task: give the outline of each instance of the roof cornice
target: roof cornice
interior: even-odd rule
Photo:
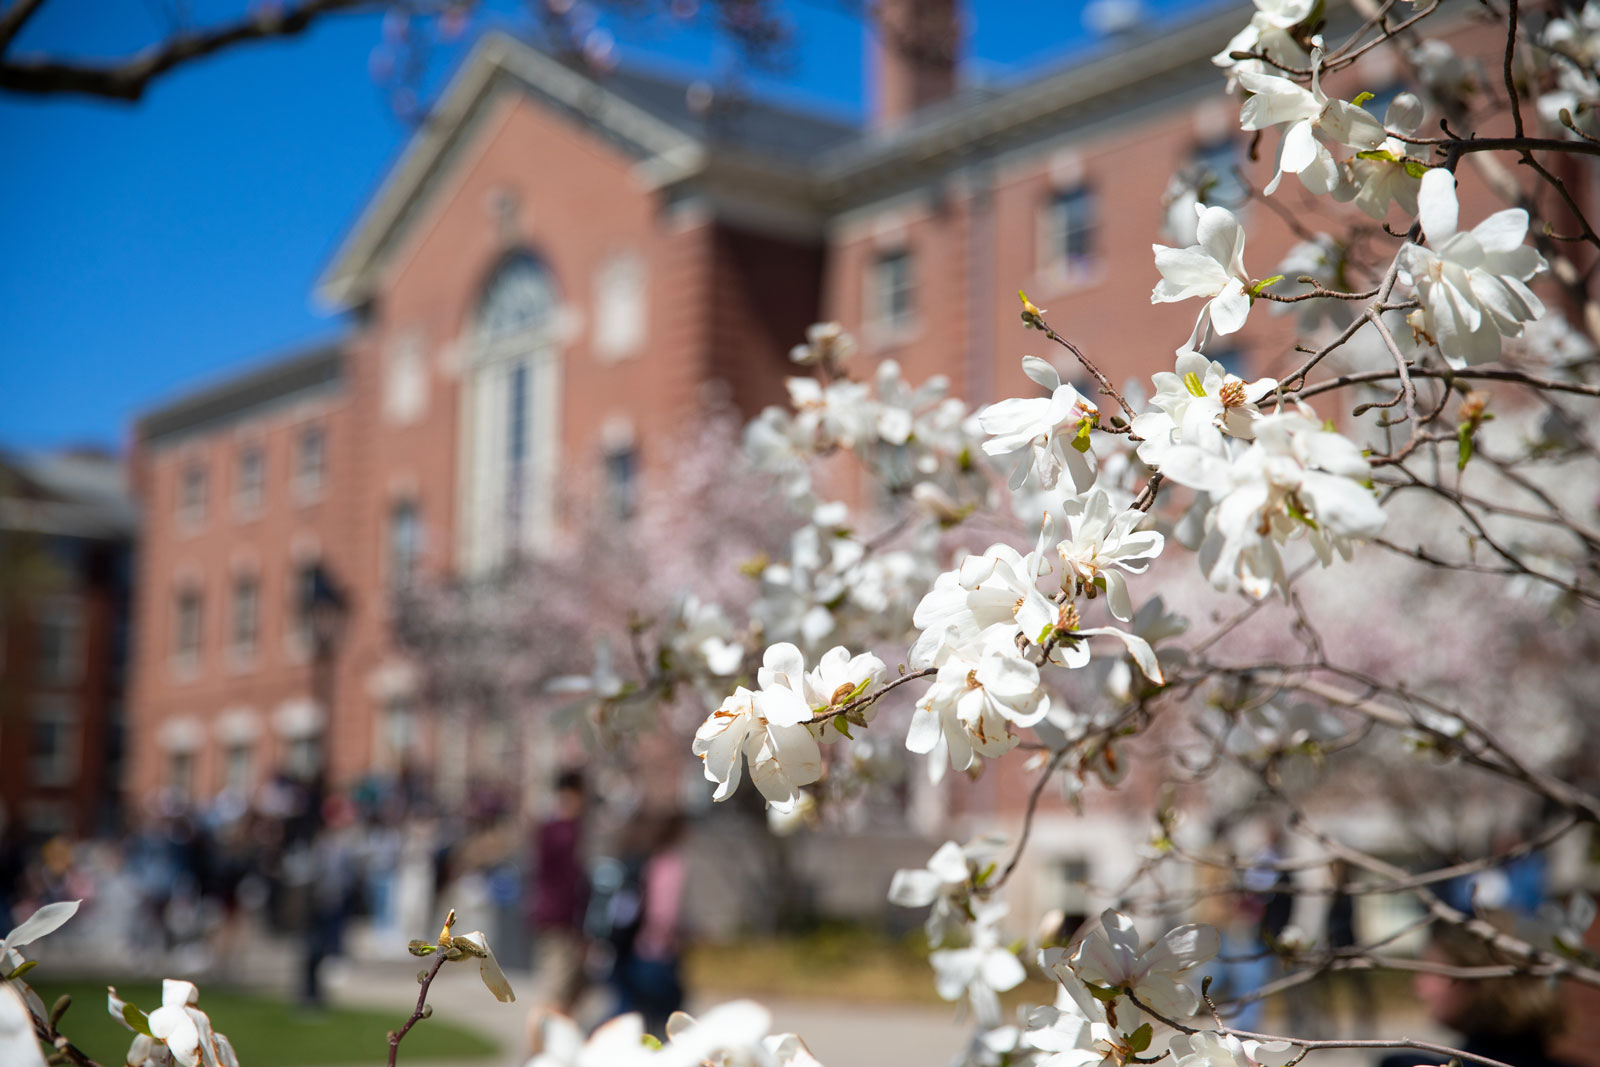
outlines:
[[[699,141],[555,59],[497,31],[481,38],[450,82],[440,100],[378,188],[316,284],[315,297],[332,308],[347,309],[363,304],[371,296],[374,279],[397,235],[427,199],[436,174],[449,164],[479,115],[508,77],[586,122],[594,124],[640,158],[645,173],[662,184],[689,176],[702,166],[707,155]]]

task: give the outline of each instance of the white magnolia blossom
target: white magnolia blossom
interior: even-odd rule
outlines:
[[[1246,132],[1284,126],[1277,171],[1263,191],[1267,196],[1275,192],[1285,173],[1296,173],[1305,187],[1314,194],[1332,193],[1342,182],[1338,163],[1327,145],[1335,144],[1359,151],[1379,150],[1387,136],[1381,123],[1366,110],[1350,102],[1328,98],[1320,87],[1320,56],[1314,53],[1312,61],[1312,83],[1309,89],[1288,78],[1265,72],[1247,71],[1238,74],[1239,83],[1252,94],[1242,105],[1240,124]]]
[[[1586,118],[1600,102],[1600,82],[1595,73],[1596,62],[1600,60],[1600,4],[1586,3],[1575,18],[1555,18],[1547,24],[1541,37],[1544,53],[1555,76],[1556,88],[1538,98],[1537,106],[1541,117],[1553,126],[1560,125],[1560,111],[1567,110],[1575,122]],[[1567,136],[1577,137],[1568,131]]]
[[[1264,1042],[1211,1032],[1201,1032],[1191,1035],[1178,1035],[1173,1038],[1170,1045],[1177,1067],[1282,1067],[1303,1054],[1300,1047],[1288,1041]]]
[[[744,648],[734,639],[734,629],[725,612],[716,604],[703,601],[692,593],[684,595],[676,607],[676,628],[672,631],[671,646],[678,655],[699,658],[713,676],[726,677],[737,673],[744,660]]]
[[[892,878],[887,898],[891,903],[908,908],[932,906],[925,928],[930,946],[939,947],[966,922],[964,905],[970,886],[997,854],[1003,842],[1000,838],[985,835],[964,846],[954,841],[947,842],[935,851],[925,868],[896,870]]]
[[[836,646],[823,654],[814,669],[802,676],[804,697],[813,709],[824,710],[844,704],[861,696],[871,687],[882,682],[888,672],[881,658],[871,653],[863,653],[852,656],[849,650],[843,646]],[[865,711],[870,714],[876,710],[870,706]]]
[[[29,960],[21,950],[57,930],[77,912],[82,900],[56,902],[42,906],[22,922],[11,929],[0,943],[0,979],[14,974]],[[47,1010],[41,999],[25,981],[17,977],[10,979],[30,1010],[41,1019],[47,1017]]]
[[[808,327],[806,333],[806,343],[793,346],[790,352],[790,361],[803,366],[825,366],[831,368],[841,366],[852,358],[857,349],[855,338],[836,322],[818,322]]]
[[[1475,60],[1469,61],[1460,56],[1450,44],[1437,38],[1426,38],[1408,51],[1407,56],[1424,86],[1432,98],[1450,103],[1464,100],[1483,80]]]
[[[458,940],[466,940],[476,947],[482,955],[475,956],[479,967],[481,977],[485,985],[498,1001],[504,1003],[515,1002],[515,994],[497,960],[488,944],[486,936],[480,931],[472,931],[459,936]]]
[[[1003,946],[997,924],[1007,910],[1004,904],[993,903],[976,907],[968,947],[934,951],[929,958],[935,972],[936,989],[944,1000],[955,1001],[967,996],[979,1025],[991,1027],[1000,1025],[1002,1019],[998,995],[1019,985],[1026,977],[1026,970],[1013,952]]]
[[[1332,191],[1336,200],[1351,201],[1369,216],[1380,221],[1386,218],[1391,202],[1397,204],[1406,215],[1414,217],[1418,213],[1417,195],[1423,163],[1407,159],[1413,147],[1397,137],[1388,136],[1374,149],[1363,150],[1342,164],[1342,180]],[[1401,92],[1386,108],[1384,123],[1386,129],[1409,135],[1415,133],[1421,124],[1424,114],[1422,102],[1413,94]]]
[[[659,1051],[645,1045],[643,1020],[639,1014],[624,1014],[600,1024],[586,1040],[583,1032],[573,1020],[561,1015],[548,1015],[540,1023],[540,1051],[527,1062],[526,1067],[665,1067]]]
[[[1070,967],[1083,982],[1102,989],[1127,992],[1157,1013],[1174,1019],[1192,1015],[1199,1007],[1199,996],[1183,981],[1186,973],[1216,956],[1221,944],[1215,928],[1193,923],[1176,928],[1151,944],[1143,944],[1131,918],[1111,908],[1102,913],[1100,926],[1081,941],[1070,957]]]
[[[1079,594],[1092,596],[1097,588],[1105,593],[1109,610],[1114,617],[1125,622],[1133,617],[1133,609],[1125,578],[1117,569],[1142,575],[1164,546],[1164,537],[1159,532],[1137,529],[1145,517],[1144,513],[1131,509],[1113,511],[1109,497],[1103,490],[1093,489],[1082,500],[1082,509],[1076,518],[1069,518],[1070,535],[1058,543],[1057,552],[1062,562],[1060,578],[1062,588]]]
[[[1226,458],[1186,444],[1167,451],[1161,470],[1171,480],[1209,494],[1212,503],[1205,520],[1206,536],[1200,562],[1215,587],[1225,590],[1237,588],[1258,599],[1287,581],[1278,546],[1295,537],[1305,536],[1325,566],[1335,550],[1348,559],[1355,541],[1375,538],[1385,524],[1384,512],[1365,483],[1370,479],[1370,466],[1358,446],[1299,412],[1282,412],[1255,421],[1255,442]]]
[[[979,424],[992,439],[984,442],[983,451],[992,456],[1020,455],[1009,482],[1011,489],[1019,489],[1031,474],[1045,487],[1054,486],[1062,473],[1067,473],[1079,493],[1093,484],[1094,476],[1088,445],[1088,430],[1098,423],[1098,408],[1070,384],[1062,382],[1058,371],[1046,361],[1029,355],[1023,359],[1023,368],[1028,377],[1051,392],[1048,397],[1010,398],[987,407],[979,415]]]
[[[1150,466],[1159,468],[1168,449],[1180,443],[1220,454],[1224,436],[1250,441],[1254,436],[1253,422],[1262,416],[1258,404],[1272,394],[1279,384],[1271,377],[1249,382],[1226,371],[1222,364],[1194,351],[1179,352],[1173,372],[1158,372],[1151,377],[1157,391],[1151,401],[1156,410],[1143,412],[1132,423],[1133,433],[1143,438],[1136,451],[1141,460]]]
[[[1026,1043],[1049,1054],[1037,1067],[1122,1067],[1130,1052],[1126,1036],[1144,1025],[1143,1013],[1123,997],[1107,1001],[1096,998],[1072,970],[1068,951],[1054,948],[1042,950],[1039,955],[1039,966],[1059,983],[1055,1005],[1035,1008],[1030,1014],[1024,1039]]]
[[[1019,742],[1009,726],[1031,726],[1043,718],[1049,707],[1049,698],[1040,685],[1038,666],[1014,652],[995,646],[973,657],[946,645],[934,683],[918,701],[906,738],[907,750],[931,756],[934,766],[943,766],[941,756],[947,755],[952,769],[967,770],[978,756],[993,757],[1005,754]]]
[[[21,994],[10,982],[0,982],[0,1061],[11,1067],[45,1067],[46,1063],[36,1036],[30,1011]]]
[[[981,555],[966,556],[955,570],[942,573],[914,610],[912,622],[921,632],[909,655],[910,666],[917,669],[938,665],[940,652],[950,647],[961,649],[1007,644],[1017,632],[1034,637],[1056,621],[1056,608],[1036,585],[1043,556],[1037,551],[1025,556],[1003,542],[992,546]]]
[[[1151,303],[1174,302],[1198,297],[1207,299],[1198,317],[1193,333],[1180,352],[1196,350],[1211,330],[1220,336],[1234,333],[1244,325],[1251,306],[1250,279],[1243,265],[1245,232],[1233,214],[1224,207],[1197,205],[1196,244],[1183,249],[1152,244],[1156,265],[1162,276],[1152,292]]]
[[[1521,207],[1498,211],[1469,231],[1457,232],[1459,207],[1456,196],[1454,175],[1442,168],[1429,171],[1422,180],[1418,198],[1421,224],[1429,247],[1409,243],[1401,247],[1399,261],[1403,279],[1416,288],[1421,307],[1411,315],[1412,325],[1456,365],[1488,363],[1500,357],[1502,338],[1519,336],[1525,323],[1544,315],[1544,305],[1524,283],[1546,269],[1546,262],[1536,250],[1524,244],[1529,217]]]
[[[1249,706],[1240,713],[1238,723],[1228,740],[1230,750],[1239,754],[1279,752],[1307,744],[1323,744],[1341,738],[1350,731],[1339,718],[1321,706],[1307,702],[1285,703],[1280,700]]]
[[[713,798],[719,802],[731,796],[740,781],[741,758],[748,764],[752,780],[769,803],[789,811],[801,800],[801,787],[817,781],[821,775],[821,754],[816,736],[811,731],[812,710],[803,697],[804,661],[795,645],[783,643],[768,648],[758,678],[761,688],[755,693],[741,686],[698,728],[691,750],[703,759],[707,779],[719,784]]]
[[[1232,93],[1237,86],[1239,74],[1245,72],[1262,72],[1277,69],[1262,59],[1234,60],[1233,52],[1249,52],[1264,56],[1276,63],[1289,67],[1304,68],[1311,58],[1291,31],[1308,19],[1316,5],[1316,0],[1255,0],[1256,11],[1248,25],[1230,40],[1223,50],[1213,57],[1213,63],[1228,72],[1227,90]]]
[[[174,1061],[182,1067],[196,1067],[200,1064],[210,1067],[238,1067],[238,1061],[226,1037],[214,1031],[207,1015],[197,1008],[199,989],[190,982],[168,979],[163,982],[162,1006],[148,1013],[149,1033],[168,1047]]]

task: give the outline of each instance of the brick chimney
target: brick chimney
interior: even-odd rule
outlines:
[[[924,107],[951,96],[955,89],[960,37],[958,22],[958,0],[877,0],[869,44],[870,80],[874,96],[872,115],[874,129],[889,129]]]

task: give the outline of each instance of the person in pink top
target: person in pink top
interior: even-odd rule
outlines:
[[[676,813],[663,817],[655,829],[650,853],[642,868],[642,910],[631,953],[624,963],[621,986],[622,1010],[642,1012],[648,1032],[663,1036],[668,1016],[683,1006],[684,992],[680,975],[681,927],[680,919],[688,867],[681,844],[686,826],[683,815]]]

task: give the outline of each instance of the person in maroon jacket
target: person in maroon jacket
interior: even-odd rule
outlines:
[[[586,801],[583,777],[577,770],[567,770],[557,780],[552,815],[537,828],[533,844],[534,864],[530,915],[538,958],[539,984],[549,998],[549,1007],[570,1017],[586,985],[584,962],[587,949],[582,926],[590,892],[582,855],[583,817]]]

